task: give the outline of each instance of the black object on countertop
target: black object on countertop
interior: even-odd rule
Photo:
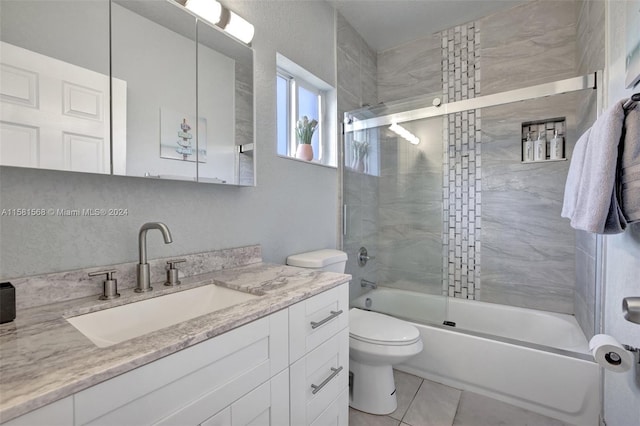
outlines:
[[[0,324],[1,324],[13,321],[16,317],[15,291],[15,287],[9,282],[0,283]]]

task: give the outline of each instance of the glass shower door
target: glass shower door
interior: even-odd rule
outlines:
[[[364,245],[376,259],[361,268],[354,260],[349,262],[347,272],[353,275],[352,299],[366,290],[358,285],[363,278],[384,287],[400,290],[391,297],[404,299],[396,302],[388,313],[398,317],[438,324],[445,320],[457,322],[449,297],[564,313],[574,314],[587,335],[594,329],[594,302],[598,296],[592,294],[594,271],[576,267],[576,263],[593,267],[591,248],[596,245],[582,233],[576,233],[560,215],[569,162],[576,140],[595,120],[596,92],[592,86],[580,84],[557,93],[544,93],[536,97],[537,87],[533,87],[531,98],[507,101],[513,92],[467,101],[471,109],[466,110],[453,103],[447,108],[434,110],[410,103],[373,107],[346,114],[344,181],[345,226],[344,247],[352,260]],[[532,144],[541,150],[538,157],[527,156],[527,147]],[[561,85],[583,80],[579,78],[557,82]],[[425,112],[433,115],[423,119]]]
[[[405,123],[400,127],[390,125],[345,132],[345,157],[343,185],[345,216],[344,248],[350,259],[346,271],[354,276],[351,299],[370,289],[360,285],[363,279],[375,283],[381,288],[393,288],[401,292],[385,293],[385,298],[394,299],[379,305],[384,312],[395,316],[423,322],[441,324],[445,318],[446,300],[443,296],[442,195],[443,118],[437,117]],[[360,247],[365,247],[370,255],[376,257],[361,267],[356,260]],[[356,120],[357,112],[350,112],[349,119]],[[397,312],[393,306],[399,305],[402,310]]]

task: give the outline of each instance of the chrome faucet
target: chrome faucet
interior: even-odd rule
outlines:
[[[139,263],[137,266],[137,285],[134,291],[138,293],[146,292],[153,289],[150,284],[150,277],[149,264],[147,263],[146,242],[146,235],[148,230],[157,229],[162,233],[165,244],[172,243],[171,233],[166,225],[160,222],[150,222],[142,225],[139,232]]]
[[[361,287],[370,287],[371,289],[375,289],[377,288],[377,284],[373,282],[369,281],[365,279],[361,279]]]

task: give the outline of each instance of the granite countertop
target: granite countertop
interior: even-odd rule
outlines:
[[[314,295],[349,281],[350,275],[318,271],[267,263],[257,263],[250,265],[182,278],[182,284],[174,289],[155,283],[153,292],[139,294],[130,289],[120,291],[121,297],[111,301],[100,301],[94,296],[21,310],[16,321],[0,326],[0,422],[4,422],[116,376],[275,312]],[[243,303],[104,348],[99,348],[67,322],[65,318],[192,288],[204,285],[218,285],[262,296]]]

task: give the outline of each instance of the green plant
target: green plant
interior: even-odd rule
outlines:
[[[319,122],[315,119],[309,120],[307,116],[303,116],[300,120],[297,121],[296,132],[297,138],[299,143],[304,144],[311,144],[311,140],[314,132],[316,129]]]

